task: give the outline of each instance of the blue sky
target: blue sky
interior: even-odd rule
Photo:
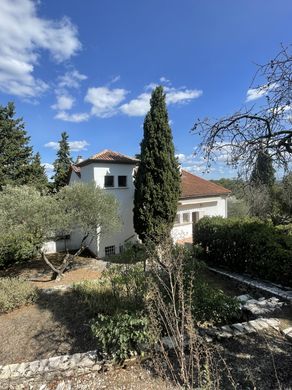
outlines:
[[[132,155],[138,152],[143,132],[142,127],[152,87],[158,84],[164,85],[167,97],[169,114],[176,150],[184,166],[198,174],[203,171],[202,162],[196,160],[192,153],[199,140],[189,132],[197,117],[218,117],[231,113],[245,104],[254,104],[259,96],[255,93],[247,95],[257,63],[264,63],[275,56],[280,49],[280,43],[291,44],[292,0],[220,0],[122,0],[44,0],[40,1],[24,0],[0,0],[0,104],[4,105],[9,101],[15,101],[18,116],[23,116],[35,152],[40,151],[43,162],[49,167],[55,159],[56,145],[62,131],[67,131],[70,137],[73,158],[79,155],[87,157],[105,148]],[[220,156],[207,178],[235,176],[224,164],[224,156]]]

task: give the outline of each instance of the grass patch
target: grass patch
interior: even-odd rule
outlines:
[[[37,297],[37,289],[30,283],[20,278],[7,277],[5,278],[0,278],[0,313],[8,312],[14,309],[31,303],[35,301]]]

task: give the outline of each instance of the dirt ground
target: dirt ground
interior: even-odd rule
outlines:
[[[76,260],[69,271],[64,273],[63,278],[57,282],[52,279],[53,272],[45,262],[40,259],[38,259],[25,263],[16,265],[6,270],[0,271],[0,277],[10,276],[23,278],[28,280],[38,288],[49,288],[61,285],[70,285],[76,282],[95,279],[99,278],[106,265],[106,262],[89,257],[81,256],[76,258]],[[51,255],[50,258],[54,265],[59,264],[62,260],[62,255]]]
[[[35,304],[15,310],[10,313],[0,315],[0,364],[19,363],[23,361],[31,361],[58,355],[88,351],[96,348],[95,344],[90,335],[88,323],[88,317],[72,291],[60,291],[56,290],[48,294],[42,292]],[[292,388],[292,345],[278,331],[269,333],[243,336],[214,343],[216,347],[229,366],[231,375],[235,379],[237,389],[285,389]],[[147,368],[138,366],[125,369],[119,369],[112,372],[95,373],[64,379],[53,380],[46,384],[46,389],[56,389],[59,383],[62,389],[175,389],[173,385],[153,376]],[[105,265],[94,259],[86,258],[80,258],[77,265],[78,269],[68,271],[59,283],[50,280],[51,274],[49,269],[41,262],[33,262],[21,267],[15,267],[9,272],[10,276],[20,276],[31,279],[31,282],[40,288],[53,287],[59,284],[66,285],[82,280],[99,278]],[[236,284],[214,274],[206,270],[204,278],[213,286],[221,289],[231,296],[238,295],[248,291],[239,289]],[[292,326],[292,320],[291,307],[282,312],[282,327]],[[230,384],[226,382],[221,389],[229,389]]]

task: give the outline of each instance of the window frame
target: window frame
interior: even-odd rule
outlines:
[[[127,188],[128,184],[128,180],[127,175],[118,175],[118,187],[121,188]],[[125,178],[125,185],[120,185],[120,178]]]
[[[115,180],[113,175],[105,175],[104,178],[104,188],[114,188]],[[112,185],[106,185],[106,178],[112,178]]]
[[[191,223],[191,219],[190,212],[183,212],[182,215],[182,224],[187,224]],[[186,216],[186,214],[188,218],[187,219],[189,220],[185,221],[184,219],[184,216]]]
[[[114,245],[108,245],[110,246],[106,246],[104,250],[105,250],[105,257],[109,257],[115,255],[116,253],[116,246]]]

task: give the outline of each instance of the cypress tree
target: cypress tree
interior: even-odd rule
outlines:
[[[15,107],[13,102],[9,102],[6,106],[0,106],[0,190],[4,185],[11,184],[20,185],[25,184],[29,184],[31,177],[31,169],[30,165],[32,157],[32,147],[29,146],[30,138],[26,133],[24,123],[22,118],[15,119]]]
[[[61,139],[59,142],[59,148],[57,152],[57,157],[53,165],[54,165],[55,174],[53,177],[55,190],[59,191],[59,189],[63,187],[67,184],[69,169],[72,163],[72,159],[70,155],[70,149],[68,141],[69,135],[64,131],[61,135]]]
[[[145,117],[144,126],[144,135],[141,144],[140,164],[135,179],[134,212],[134,228],[140,239],[144,242],[149,239],[156,243],[160,243],[164,239],[170,236],[170,232],[172,228],[177,209],[177,205],[180,193],[180,175],[178,162],[175,156],[175,153],[171,129],[169,125],[164,92],[162,87],[160,86],[153,91],[150,102],[150,110]]]
[[[266,151],[262,150],[260,150],[257,155],[256,159],[250,179],[250,183],[256,186],[260,186],[263,185],[269,188],[270,188],[274,185],[275,181],[275,170],[274,170],[271,156]]]
[[[41,163],[41,159],[40,154],[38,151],[33,158],[31,164],[31,177],[30,184],[34,186],[39,190],[44,190],[49,187],[48,186],[48,179],[46,175],[44,166]]]

